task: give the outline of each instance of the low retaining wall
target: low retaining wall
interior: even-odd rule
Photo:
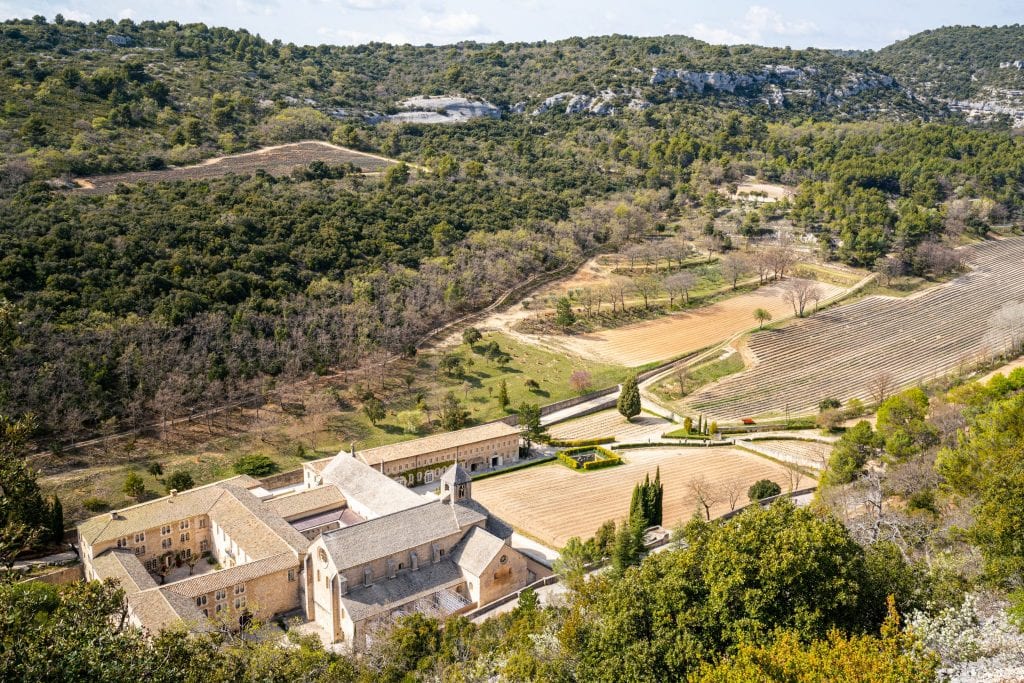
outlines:
[[[727,520],[740,514],[753,506],[758,505],[763,507],[768,505],[777,500],[784,498],[791,498],[812,493],[817,490],[816,486],[787,493],[783,493],[754,502],[726,513],[716,518],[718,520]]]
[[[73,565],[56,568],[47,573],[23,579],[20,583],[25,583],[35,581],[41,582],[53,585],[70,584],[84,579],[84,572],[82,563],[77,563]]]
[[[270,490],[292,485],[302,483],[304,477],[303,468],[291,470],[259,479],[260,483],[265,489]]]

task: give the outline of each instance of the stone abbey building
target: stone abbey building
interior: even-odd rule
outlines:
[[[86,579],[116,579],[126,593],[131,622],[153,632],[180,624],[193,630],[244,625],[249,618],[266,620],[277,615],[302,614],[316,626],[325,642],[362,649],[377,629],[396,616],[415,611],[442,617],[468,611],[521,589],[550,570],[510,546],[511,530],[473,500],[471,475],[462,462],[491,466],[492,458],[518,458],[518,437],[493,431],[481,444],[466,443],[463,436],[441,441],[433,457],[420,454],[423,472],[439,473],[440,496],[420,496],[389,475],[387,459],[371,464],[345,451],[330,459],[306,463],[301,481],[271,491],[255,478],[239,476],[91,518],[78,527]],[[447,466],[448,448],[459,449],[458,462]]]

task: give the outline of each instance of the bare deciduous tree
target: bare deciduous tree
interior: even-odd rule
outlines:
[[[785,276],[786,272],[792,267],[796,260],[796,255],[791,247],[784,243],[773,247],[767,250],[774,281],[777,281]]]
[[[794,279],[786,283],[783,292],[783,299],[792,305],[794,313],[797,317],[804,317],[805,311],[807,304],[813,301],[816,302],[821,299],[822,291],[819,285],[813,281],[802,279]]]
[[[901,276],[904,272],[904,264],[902,260],[894,257],[884,257],[876,260],[874,266],[875,270],[882,279],[885,286],[889,286],[894,278]]]
[[[647,274],[634,279],[632,285],[633,289],[643,298],[645,309],[649,308],[649,299],[657,296],[661,290],[661,283],[660,279],[653,275]]]
[[[739,279],[743,277],[750,272],[751,265],[749,260],[744,256],[737,254],[728,254],[721,259],[720,264],[721,274],[726,281],[730,282],[733,289],[736,289]]]
[[[721,486],[722,492],[730,506],[730,510],[735,510],[737,505],[747,488],[744,481],[738,478],[732,478],[725,481]]]
[[[698,475],[688,481],[687,487],[698,503],[704,509],[707,520],[710,521],[710,509],[721,500],[721,493],[718,487],[711,483],[702,475]]]
[[[882,371],[877,373],[868,380],[867,387],[873,401],[877,404],[881,404],[889,395],[892,391],[895,385],[895,379],[891,372],[886,371]]]
[[[682,271],[671,276],[665,279],[663,285],[670,298],[670,305],[674,304],[675,299],[682,296],[688,306],[688,297],[689,291],[693,289],[696,284],[697,280],[696,276],[692,273],[687,271]]]

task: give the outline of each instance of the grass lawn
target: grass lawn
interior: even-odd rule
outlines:
[[[657,383],[652,389],[656,396],[665,401],[671,402],[687,396],[702,387],[729,375],[742,371],[745,365],[741,354],[734,352],[724,358],[713,360],[689,369],[684,381],[684,391],[680,393],[679,381],[675,376],[671,376]]]
[[[178,470],[187,470],[197,486],[235,475],[233,464],[244,455],[261,454],[270,457],[283,472],[299,468],[305,461],[330,456],[354,442],[359,450],[415,438],[424,434],[411,430],[399,416],[416,410],[418,396],[423,396],[432,411],[448,391],[453,391],[470,413],[471,424],[486,422],[509,414],[497,404],[498,383],[505,378],[512,409],[524,401],[542,405],[576,395],[568,381],[575,369],[591,372],[593,390],[614,384],[625,378],[627,368],[582,360],[521,343],[503,334],[488,334],[476,347],[493,340],[511,357],[508,363],[500,366],[462,345],[450,352],[472,361],[462,381],[445,377],[435,370],[442,354],[427,354],[413,362],[397,365],[389,374],[384,390],[369,382],[388,409],[386,417],[374,426],[355,401],[347,409],[339,408],[324,387],[304,397],[308,410],[300,418],[266,410],[262,411],[263,426],[243,424],[228,431],[193,423],[165,440],[147,438],[132,442],[114,442],[101,452],[62,455],[59,464],[48,466],[40,481],[46,493],[61,497],[69,523],[99,513],[84,509],[83,502],[90,498],[102,499],[112,510],[136,503],[122,492],[122,486],[129,471],[136,471],[145,482],[148,497],[164,496],[168,491],[161,479]],[[153,463],[160,463],[164,475],[151,475],[147,468]],[[524,384],[530,378],[540,386],[532,391]],[[349,392],[361,383],[353,378]],[[408,385],[402,376],[412,378]]]
[[[489,333],[473,347],[479,349],[491,341],[497,342],[501,349],[512,357],[509,363],[500,365],[471,350],[464,344],[449,352],[467,361],[468,367],[464,379],[449,378],[437,373],[438,385],[431,395],[435,404],[450,390],[464,403],[473,421],[484,422],[503,417],[511,412],[501,408],[497,398],[501,381],[505,380],[510,401],[509,408],[513,409],[523,402],[543,405],[578,395],[569,382],[573,371],[582,370],[591,375],[591,391],[620,383],[628,373],[628,368],[586,360],[566,354],[557,354],[534,345],[524,344],[503,333]],[[532,379],[540,386],[536,389],[528,388],[525,383]],[[440,357],[433,358],[435,367]]]

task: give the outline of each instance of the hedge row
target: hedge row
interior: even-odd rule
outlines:
[[[588,471],[621,464],[622,460],[617,454],[607,449],[600,446],[581,446],[566,449],[558,452],[556,455],[559,461],[572,469],[577,470],[583,469]],[[581,465],[570,456],[576,453],[589,452],[593,451],[598,455],[598,459]]]
[[[549,440],[550,445],[558,447],[578,447],[593,446],[615,442],[615,437],[609,436],[587,439],[564,440],[554,439]]]
[[[682,438],[700,440],[706,440],[711,438],[710,436],[686,431],[685,429],[681,428],[662,434],[663,438]]]
[[[621,457],[615,455],[612,457],[588,462],[583,464],[583,469],[588,471],[618,465],[622,463]]]

